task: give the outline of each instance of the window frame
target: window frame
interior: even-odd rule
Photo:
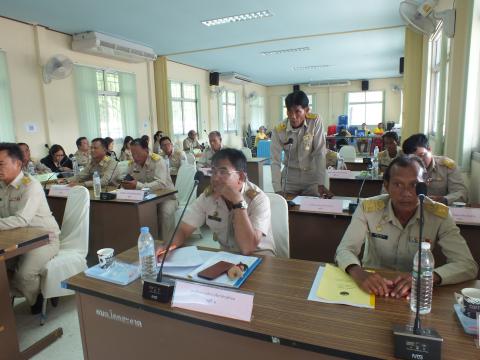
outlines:
[[[119,74],[119,71],[114,70],[110,69],[103,69],[99,68],[96,69],[97,79],[97,96],[99,109],[99,113],[100,117],[98,121],[100,136],[104,138],[107,137],[111,137],[114,139],[123,139],[125,135],[125,131],[124,126],[122,119],[122,104]],[[102,132],[102,102],[101,98],[104,97],[104,101],[109,97],[116,98],[118,102],[118,106],[119,122],[120,130],[119,134],[113,134],[110,125],[110,120],[112,119],[107,118],[107,132],[106,134]],[[118,91],[107,90],[107,74],[113,74],[117,77]],[[98,73],[102,73],[103,79],[103,90],[99,89],[98,84]],[[106,102],[106,103],[108,107],[108,102]]]
[[[354,125],[352,116],[349,111],[350,105],[365,105],[364,115],[367,120],[367,104],[381,104],[382,106],[381,117],[380,121],[376,120],[372,122],[364,121],[368,126],[378,125],[378,123],[384,123],[385,117],[385,90],[368,90],[366,91],[350,91],[346,92],[345,97],[345,113],[348,114],[348,122],[349,126],[361,126],[363,122]],[[359,102],[349,102],[349,94],[357,94],[361,93],[365,95],[365,101]],[[367,101],[367,93],[371,93],[373,92],[377,92],[382,94],[382,101]]]
[[[194,83],[186,82],[175,80],[169,80],[168,92],[169,96],[170,104],[170,119],[172,126],[172,131],[175,136],[180,136],[187,135],[192,128],[191,127],[187,128],[185,124],[185,114],[184,103],[195,103],[195,112],[196,120],[195,118],[196,128],[192,130],[195,130],[198,134],[200,123],[199,125],[200,105],[200,98],[199,85]],[[176,133],[173,125],[174,121],[173,116],[173,102],[179,102],[182,115],[182,133]],[[193,86],[195,90],[195,99],[185,98],[184,95],[184,86],[186,85]],[[180,84],[180,97],[173,97],[172,92],[172,84]]]
[[[238,99],[239,101],[238,91],[230,89],[226,89],[219,95],[219,109],[220,113],[221,123],[222,132],[227,133],[237,133],[239,130],[238,119],[239,109],[238,104],[239,106]],[[229,122],[228,113],[228,106],[234,106],[234,110],[235,118],[233,119],[233,123],[235,126],[234,130],[228,127]],[[235,103],[229,103],[229,94],[233,94],[235,99]],[[226,106],[225,114],[227,115],[227,119],[225,119],[224,114],[224,106]],[[223,97],[225,95],[226,102],[224,104]]]

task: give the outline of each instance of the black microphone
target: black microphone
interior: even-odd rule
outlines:
[[[419,199],[420,205],[419,237],[417,277],[416,292],[416,313],[413,327],[409,325],[394,325],[393,331],[394,335],[394,353],[395,357],[403,359],[411,359],[420,358],[424,360],[441,359],[441,347],[443,339],[436,330],[429,328],[422,328],[419,313],[420,307],[421,255],[421,246],[423,235],[424,218],[423,203],[427,193],[427,185],[423,182],[416,183],[416,193]]]
[[[110,183],[110,182],[115,174],[116,169],[119,163],[120,162],[116,162],[114,169],[106,185],[106,187],[105,192],[101,192],[100,195],[100,199],[103,200],[112,200],[116,198],[116,194],[109,193],[108,190]]]
[[[50,150],[50,148],[48,144],[44,144],[45,147],[49,150]]]
[[[58,173],[53,172],[47,179],[44,184],[43,189],[45,193],[45,195],[48,195],[49,193],[49,189],[46,188],[47,185],[49,180],[55,175]]]
[[[283,196],[286,197],[286,188],[288,179],[289,163],[290,158],[291,148],[293,144],[293,138],[289,138],[283,145],[288,147],[288,155],[285,168],[285,177],[283,183]],[[287,200],[287,205],[289,206],[293,206],[296,204],[291,200]]]
[[[159,271],[157,275],[156,281],[150,281],[144,280],[142,296],[145,298],[165,303],[171,301],[173,294],[175,283],[172,279],[163,279],[163,268],[165,260],[169,252],[170,247],[175,237],[191,198],[199,183],[203,179],[204,175],[201,171],[197,171],[194,177],[194,185],[189,195],[185,206],[178,221],[171,237],[166,246],[166,250],[161,263]]]
[[[361,186],[359,190],[357,198],[356,203],[352,202],[349,203],[348,210],[349,213],[352,214],[354,213],[359,204],[363,188],[368,176],[366,173],[362,181]]]

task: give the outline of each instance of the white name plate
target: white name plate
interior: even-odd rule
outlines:
[[[178,280],[177,279],[172,301],[172,307],[176,307],[194,311],[250,322],[252,313],[254,294],[231,290],[221,288],[202,284]]]
[[[354,173],[352,171],[348,170],[337,170],[331,169],[333,170],[327,170],[327,173],[330,178],[349,179],[354,179],[355,177]]]
[[[144,191],[142,190],[134,190],[120,189],[116,191],[117,196],[117,200],[125,200],[142,201],[144,198]]]
[[[49,190],[49,196],[58,197],[68,197],[68,195],[71,189],[71,187],[67,185],[52,185]]]
[[[333,199],[325,199],[319,198],[307,197],[301,199],[300,204],[300,210],[306,211],[321,212],[340,214],[344,213],[343,212],[343,200]]]

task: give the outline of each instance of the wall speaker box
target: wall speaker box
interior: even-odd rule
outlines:
[[[219,76],[220,76],[219,72],[211,72],[209,75],[209,81],[211,86],[218,86],[219,84]]]
[[[362,92],[363,91],[368,91],[369,89],[369,81],[367,80],[362,80],[361,85]]]
[[[403,75],[404,73],[404,57],[400,57],[399,66],[399,73]]]
[[[294,93],[295,91],[299,91],[300,89],[300,85],[299,84],[295,84],[294,86],[293,84],[293,89]]]

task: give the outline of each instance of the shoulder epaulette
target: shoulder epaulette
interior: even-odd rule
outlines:
[[[337,159],[338,155],[338,153],[334,151],[329,151],[328,153],[327,151],[326,157],[330,159]]]
[[[306,119],[307,119],[311,120],[316,119],[318,118],[318,114],[312,113],[307,113],[306,115]]]
[[[369,213],[374,212],[381,210],[385,208],[385,203],[383,200],[373,199],[367,199],[362,201],[362,206],[365,213]]]
[[[285,130],[287,126],[285,121],[282,121],[281,123],[276,126],[276,130],[279,132]]]
[[[31,179],[27,176],[24,176],[21,181],[23,185],[29,185],[31,183]]]
[[[156,161],[160,160],[161,157],[159,157],[161,156],[155,153],[153,153],[150,155],[152,160]]]
[[[205,189],[203,193],[205,196],[206,197],[210,196],[213,192],[213,190],[211,186],[212,185],[208,185]]]
[[[440,163],[444,166],[450,169],[454,169],[456,166],[455,161],[449,158],[443,158],[442,162]]]
[[[134,161],[132,160],[128,160],[128,165],[132,165]]]
[[[426,203],[424,204],[425,210],[439,217],[443,218],[447,218],[448,216],[449,211],[447,206],[441,203],[435,202],[431,202],[433,203]]]
[[[246,191],[246,196],[252,200],[257,196],[258,192],[253,189],[250,189]]]

